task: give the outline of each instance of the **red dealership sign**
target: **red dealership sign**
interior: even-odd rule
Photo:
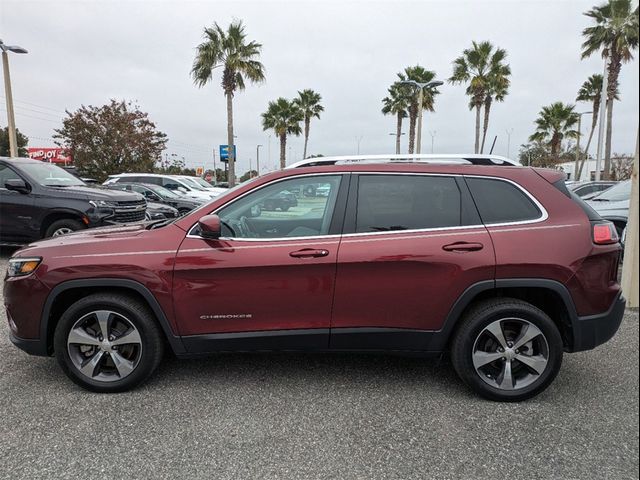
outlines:
[[[61,163],[66,165],[72,163],[72,159],[70,155],[68,155],[65,149],[59,148],[43,148],[35,147],[33,148],[28,148],[28,154],[30,158],[39,160],[51,163]]]

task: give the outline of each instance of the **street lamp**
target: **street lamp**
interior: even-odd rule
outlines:
[[[434,152],[434,140],[437,133],[438,132],[434,130],[429,132],[431,137],[431,154],[435,153]]]
[[[577,113],[578,117],[578,123],[577,132],[578,132],[576,144],[576,156],[574,170],[574,176],[573,180],[577,181],[581,180],[578,177],[579,172],[580,154],[580,148],[581,126],[581,121],[582,115],[588,114],[592,114],[592,111],[585,112],[581,112]],[[585,156],[588,154],[585,152]]]
[[[401,133],[389,133],[390,136],[392,136],[396,137],[396,154],[400,154],[400,137],[406,134],[403,132],[399,132]]]
[[[12,45],[5,45],[1,39],[0,42],[0,49],[2,52],[2,59],[4,75],[5,91],[8,121],[8,127],[10,154],[11,157],[17,157],[18,155],[16,130],[15,125],[15,118],[12,95],[9,69],[8,56],[9,51],[14,53],[23,54],[29,53],[28,51],[20,46]]]
[[[260,170],[259,151],[260,147],[264,146],[262,144],[258,144],[256,147],[256,166],[257,176],[260,176]]]
[[[423,108],[423,104],[424,88],[431,88],[439,86],[443,84],[443,81],[420,82],[413,80],[405,80],[398,83],[402,84],[409,85],[413,86],[418,89],[419,94],[418,97],[418,121],[417,130],[416,149],[416,153],[421,153],[421,134],[422,126]]]
[[[507,138],[508,138],[507,145],[507,158],[510,158],[510,149],[511,135],[513,134],[514,130],[514,128],[511,128],[506,130]]]

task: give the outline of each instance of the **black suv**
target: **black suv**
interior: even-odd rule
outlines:
[[[99,187],[88,186],[81,180],[58,166],[37,160],[22,158],[0,158],[0,244],[17,245],[48,237],[55,236],[86,228],[121,223],[137,222],[145,220],[146,201],[141,195],[131,192],[121,192]]]

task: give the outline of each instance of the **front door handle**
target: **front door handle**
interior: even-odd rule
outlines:
[[[290,252],[289,256],[296,258],[307,258],[324,257],[328,255],[330,251],[323,249],[316,249],[306,248],[301,250]]]
[[[461,252],[478,251],[484,248],[482,243],[462,242],[456,242],[454,243],[445,245],[441,248],[446,251]]]

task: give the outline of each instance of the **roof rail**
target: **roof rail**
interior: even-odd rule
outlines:
[[[285,168],[294,168],[318,166],[355,163],[418,163],[441,164],[455,164],[459,163],[477,165],[516,166],[521,166],[520,162],[496,155],[470,154],[392,154],[388,155],[363,155],[341,156],[306,158]]]

